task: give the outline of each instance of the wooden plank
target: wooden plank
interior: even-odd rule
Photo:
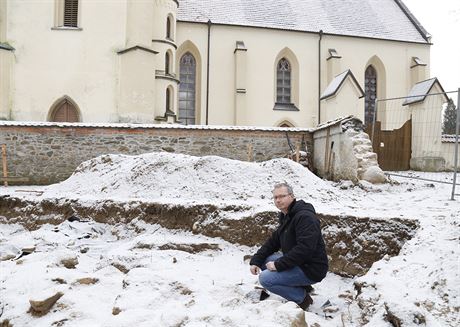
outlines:
[[[412,154],[411,148],[412,144],[412,120],[408,120],[410,121],[406,122],[407,126],[405,126],[404,131],[404,140],[403,147],[404,145],[403,160],[405,169],[403,170],[409,170],[410,168],[410,161]]]
[[[331,163],[332,157],[334,153],[332,152],[334,144],[334,141],[332,141],[331,144],[328,157],[327,167],[326,176],[330,177],[331,167]]]
[[[27,177],[18,177],[10,176],[8,177],[0,177],[0,181],[13,182],[28,182],[29,180],[29,178]]]
[[[247,149],[247,151],[248,161],[251,162],[253,161],[253,148],[252,144],[248,144]]]
[[[327,163],[328,165],[328,158],[329,152],[328,154],[329,149],[330,133],[330,128],[331,127],[327,128],[326,141],[325,147],[324,164],[324,173],[326,173],[328,168]]]
[[[337,153],[333,152],[332,153],[332,157],[331,166],[329,172],[329,178],[332,180],[334,180],[334,176],[335,162],[335,154]]]
[[[300,159],[300,146],[301,145],[297,144],[296,149],[296,162],[299,163]]]
[[[8,186],[8,182],[6,179],[8,175],[7,170],[7,166],[6,149],[6,144],[2,144],[2,156],[3,170],[4,186],[6,187]]]

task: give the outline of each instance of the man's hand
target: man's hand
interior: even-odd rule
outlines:
[[[276,267],[273,261],[269,261],[271,262],[267,262],[266,265],[267,269],[271,271],[277,271]]]
[[[253,275],[257,275],[260,274],[261,270],[258,266],[254,265],[251,265],[250,268],[250,270]]]

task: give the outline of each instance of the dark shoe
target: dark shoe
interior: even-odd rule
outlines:
[[[262,301],[268,298],[271,295],[264,289],[261,291],[260,298],[259,300]]]
[[[305,286],[304,287],[305,291],[306,289],[307,294],[311,294],[314,290],[314,289],[311,285],[307,285]]]
[[[305,311],[307,310],[309,306],[313,303],[313,300],[309,294],[307,294],[303,301],[297,305]]]

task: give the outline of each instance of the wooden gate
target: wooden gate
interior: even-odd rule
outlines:
[[[409,119],[401,128],[393,130],[381,130],[381,122],[377,121],[373,133],[372,130],[372,125],[366,126],[366,131],[371,139],[373,134],[373,149],[378,157],[378,162],[381,169],[387,171],[410,170],[411,146],[411,141],[412,123]]]

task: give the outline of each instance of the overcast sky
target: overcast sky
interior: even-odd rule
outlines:
[[[402,0],[428,32],[432,35],[431,60],[431,77],[437,77],[445,91],[452,91],[460,88],[460,0]]]

